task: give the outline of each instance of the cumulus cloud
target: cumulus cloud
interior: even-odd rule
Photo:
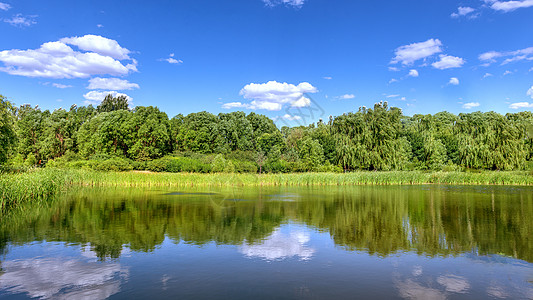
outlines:
[[[513,74],[513,72],[509,70],[506,70],[503,74],[503,76],[509,75]]]
[[[37,23],[35,20],[38,17],[35,15],[24,16],[21,14],[17,14],[8,19],[4,19],[4,22],[8,23],[11,25],[21,27],[28,27]]]
[[[394,78],[390,79],[388,83],[390,84],[393,83],[398,82],[398,80]]]
[[[11,7],[10,5],[6,3],[0,2],[0,10],[2,10],[6,11],[10,9]]]
[[[495,51],[491,51],[480,54],[478,58],[482,61],[487,65],[497,62],[497,58],[505,58],[500,65],[504,65],[513,62],[525,60],[529,61],[533,61],[533,46],[528,48],[512,51],[507,51],[501,52]]]
[[[263,84],[252,83],[247,85],[240,91],[240,95],[252,102],[248,103],[235,102],[225,103],[222,107],[227,109],[232,108],[264,109],[264,110],[277,111],[281,110],[284,105],[287,105],[298,108],[310,106],[311,100],[303,95],[306,93],[315,93],[319,91],[309,83],[305,82],[296,85],[285,83],[281,83],[274,81],[270,81]]]
[[[117,78],[101,78],[97,77],[89,80],[89,84],[88,89],[114,90],[126,90],[139,89],[139,84],[129,82],[129,81]]]
[[[448,84],[453,85],[459,85],[459,79],[455,77],[454,77],[450,78],[450,79]]]
[[[87,93],[82,96],[87,100],[83,102],[87,105],[96,105],[100,104],[103,99],[108,95],[110,94],[114,97],[125,96],[127,99],[128,103],[132,104],[131,103],[133,99],[129,96],[127,94],[116,92],[118,91],[91,91]]]
[[[179,64],[183,63],[183,61],[179,59],[174,58],[175,54],[173,53],[171,53],[168,58],[162,58],[158,60],[161,61],[165,61],[171,64]]]
[[[108,56],[120,60],[129,59],[131,58],[127,55],[131,52],[127,49],[122,47],[114,40],[106,38],[101,36],[93,35],[87,35],[80,37],[76,37],[64,38],[59,41],[63,43],[76,46],[81,50],[93,52],[104,56]]]
[[[439,61],[432,63],[432,66],[437,69],[443,70],[444,69],[454,68],[458,68],[462,66],[465,62],[465,60],[459,57],[456,57],[448,55],[441,55],[443,54],[439,55]]]
[[[533,85],[527,92],[526,94],[532,98],[533,100]]]
[[[346,94],[338,97],[337,98],[341,100],[345,100],[354,99],[355,97],[355,95],[353,94]]]
[[[246,106],[248,105],[241,102],[232,102],[228,103],[224,103],[222,106],[222,108],[226,109],[241,108],[249,108]]]
[[[419,75],[418,71],[414,69],[411,69],[408,74],[409,77],[418,77]]]
[[[116,41],[101,37],[88,35],[84,37],[65,38],[59,41],[43,43],[38,49],[19,50],[17,49],[0,51],[0,62],[4,62],[4,67],[0,67],[0,71],[15,75],[31,77],[60,78],[85,78],[94,75],[108,75],[117,76],[126,75],[137,70],[136,66],[137,64],[136,60],[129,58],[127,49],[120,47]],[[76,51],[68,45],[73,45],[86,52]],[[120,60],[130,60],[128,64],[124,65]]]
[[[509,12],[515,10],[519,8],[523,8],[532,7],[533,5],[533,0],[513,0],[511,1],[489,1],[493,3],[490,6],[492,9],[504,12]]]
[[[266,6],[273,7],[282,4],[289,6],[293,6],[294,7],[299,8],[303,6],[305,2],[305,0],[263,0]]]
[[[476,102],[468,102],[470,103],[466,103],[461,106],[465,109],[473,109],[471,108],[479,107],[480,105],[480,103]]]
[[[413,64],[416,60],[424,59],[438,53],[442,52],[442,42],[438,39],[430,39],[424,42],[414,43],[398,47],[395,51],[395,57],[391,60],[391,64],[400,63],[404,65],[409,65]]]
[[[4,62],[4,67],[0,67],[0,71],[15,75],[31,77],[64,78],[85,78],[94,75],[102,75],[106,74],[115,76],[126,75],[137,70],[136,65],[137,63],[133,58],[129,64],[125,65],[114,57],[127,57],[126,51],[118,49],[118,52],[114,53],[108,49],[94,45],[90,46],[82,45],[84,49],[90,49],[94,52],[85,52],[77,51],[64,43],[68,40],[62,39],[65,41],[49,42],[42,44],[40,48],[36,49],[20,50],[16,49],[0,51],[0,62]]]
[[[518,103],[513,103],[509,105],[509,108],[514,109],[531,108],[533,108],[533,101],[532,103],[526,102],[516,102]]]
[[[456,18],[470,14],[475,11],[475,9],[471,7],[458,7],[458,11],[451,14],[452,19],[453,18]]]
[[[490,77],[494,75],[490,73],[485,73],[483,77],[484,78]]]
[[[301,116],[296,115],[292,115],[286,114],[285,115],[280,118],[282,118],[286,120],[293,121],[297,120],[301,120],[302,119]]]

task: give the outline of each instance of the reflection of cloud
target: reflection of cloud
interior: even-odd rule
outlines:
[[[26,293],[31,297],[45,299],[51,298],[70,299],[105,299],[120,291],[120,278],[129,276],[127,270],[121,268],[120,264],[116,263],[101,263],[76,259],[69,259],[53,257],[49,258],[37,258],[29,259],[4,261],[2,267],[4,272],[0,277],[0,285],[6,291],[10,293]]]
[[[420,266],[415,266],[413,269],[412,273],[414,277],[422,275],[423,271],[423,268]]]
[[[503,288],[499,286],[492,285],[487,288],[487,292],[489,296],[496,298],[507,298],[508,296],[508,295]]]
[[[434,300],[441,299],[447,299],[444,293],[438,290],[429,287],[425,287],[420,284],[413,281],[409,279],[397,282],[396,285],[402,298],[411,299],[430,299]]]
[[[436,281],[443,286],[445,287],[446,291],[451,292],[459,293],[463,293],[467,291],[470,287],[470,285],[466,279],[462,277],[454,275],[447,275],[443,276],[439,276]]]
[[[279,229],[272,233],[269,237],[259,244],[251,245],[244,244],[241,246],[239,251],[248,257],[258,257],[267,260],[279,260],[289,258],[294,256],[298,256],[300,260],[310,260],[316,250],[304,246],[309,242],[310,238],[308,233],[300,231],[291,232],[290,234],[282,234]]]

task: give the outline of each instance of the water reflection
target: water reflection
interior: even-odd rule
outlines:
[[[300,260],[310,260],[316,250],[305,245],[310,241],[310,234],[300,229],[291,229],[288,234],[284,233],[278,228],[269,236],[259,243],[251,244],[243,243],[239,251],[246,256],[251,258],[256,257],[269,261],[287,259],[295,256]]]
[[[530,237],[533,230],[533,189],[528,187],[451,187],[426,186],[422,187],[373,187],[284,189],[198,190],[176,192],[128,189],[83,189],[44,207],[31,207],[0,219],[0,253],[6,251],[9,244],[21,244],[43,240],[85,244],[90,243],[101,260],[121,257],[124,244],[133,251],[152,252],[168,237],[174,241],[198,245],[212,243],[230,245],[242,245],[243,253],[269,260],[293,255],[306,260],[312,253],[291,233],[284,234],[279,232],[280,225],[289,222],[300,223],[330,234],[335,244],[349,251],[356,250],[383,257],[403,251],[410,251],[429,256],[445,256],[473,253],[477,256],[495,254],[533,262],[533,248]],[[242,199],[248,201],[224,201],[227,199]]]
[[[2,262],[2,272],[0,276],[0,288],[6,292],[13,294],[24,293],[33,298],[48,299],[105,299],[119,292],[122,280],[127,280],[129,272],[118,263],[114,262],[101,263],[90,257],[97,257],[90,251],[81,251],[83,255],[76,257],[42,257],[8,260]]]

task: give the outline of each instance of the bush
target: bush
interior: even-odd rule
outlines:
[[[96,170],[103,171],[129,171],[133,170],[133,167],[129,161],[125,159],[119,158],[113,158],[111,159],[106,160],[99,162],[96,166],[92,167]]]
[[[289,172],[290,168],[290,163],[287,162],[283,160],[276,160],[272,161],[268,161],[266,164],[265,162],[264,168],[265,172],[270,173],[285,173]]]
[[[257,173],[258,171],[258,164],[252,161],[235,160],[231,160],[234,166],[234,172],[239,173]]]
[[[207,173],[211,171],[210,165],[202,162],[196,159],[191,158],[187,157],[164,157],[162,158],[146,162],[144,169],[156,172],[169,172],[173,173],[184,172],[188,172]],[[136,163],[136,170],[138,166]]]

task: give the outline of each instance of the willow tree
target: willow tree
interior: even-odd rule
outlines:
[[[528,153],[525,142],[527,136],[525,130],[521,129],[519,123],[515,121],[509,116],[505,117],[494,112],[481,113],[481,112],[466,114],[460,114],[455,130],[458,140],[458,152],[461,165],[468,168],[508,170],[519,169],[525,168]]]
[[[360,108],[358,112],[345,114],[334,119],[332,124],[337,144],[337,149],[342,149],[337,151],[337,162],[342,165],[347,169],[386,170],[401,169],[410,157],[411,153],[410,145],[406,138],[401,136],[401,130],[402,126],[401,121],[402,113],[399,108],[389,108],[387,102],[382,102],[374,104],[374,109]]]

